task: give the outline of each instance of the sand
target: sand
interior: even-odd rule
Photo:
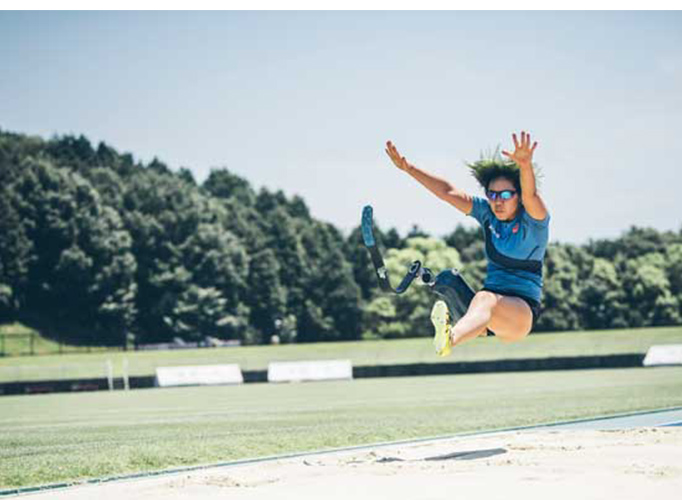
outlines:
[[[143,499],[151,500],[222,499],[238,500],[315,499],[359,500],[364,499],[454,499],[458,498],[547,500],[640,499],[655,496],[656,500],[682,499],[682,427],[603,431],[533,430],[450,439],[426,443],[384,447],[351,452],[342,452],[232,467],[225,467],[140,480],[80,486],[62,490],[27,495],[25,498],[65,500],[98,500]]]

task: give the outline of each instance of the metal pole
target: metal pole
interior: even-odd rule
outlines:
[[[124,357],[123,362],[123,376],[124,388],[126,391],[130,390],[129,382],[128,369],[128,359]]]
[[[106,364],[105,362],[106,367],[108,386],[109,390],[112,391],[114,390],[113,375],[113,364],[111,360],[107,358]]]

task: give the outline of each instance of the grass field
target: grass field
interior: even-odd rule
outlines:
[[[85,353],[111,351],[111,348],[68,345],[59,343],[41,336],[38,332],[19,323],[12,323],[8,324],[0,324],[0,356],[9,356],[44,355],[68,353]]]
[[[682,405],[682,367],[463,375],[431,377],[369,379],[351,381],[281,385],[272,384],[43,395],[0,398],[0,489],[40,484],[285,453],[523,425],[615,413]]]
[[[0,358],[0,382],[52,379],[105,377],[107,359],[112,361],[116,377],[121,375],[123,358],[128,359],[130,376],[154,375],[156,367],[186,365],[236,363],[244,370],[265,370],[270,361],[328,359],[350,359],[354,366],[487,360],[640,353],[644,354],[651,345],[682,343],[682,327],[657,328],[542,334],[533,334],[521,343],[505,344],[492,337],[479,339],[456,348],[450,357],[440,358],[434,355],[430,338],[333,343],[298,344],[274,346],[248,346],[232,348],[156,351],[103,352],[97,353],[10,357]]]

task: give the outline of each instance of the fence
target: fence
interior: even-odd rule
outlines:
[[[35,333],[13,333],[11,334],[0,334],[0,357],[11,356],[28,356],[46,354],[82,353],[97,352],[116,350],[121,350],[121,347],[108,347],[76,346],[46,339]]]

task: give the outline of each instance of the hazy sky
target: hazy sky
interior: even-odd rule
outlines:
[[[472,193],[480,193],[463,163],[497,146],[511,147],[511,131],[530,130],[539,142],[535,159],[545,172],[540,188],[552,215],[551,239],[579,243],[595,238],[616,236],[633,224],[678,230],[682,227],[682,127],[682,13],[367,12],[99,13],[0,13],[0,18],[0,128],[48,137],[54,134],[84,134],[95,144],[101,140],[146,162],[156,156],[174,168],[189,167],[202,182],[212,167],[226,167],[254,184],[303,196],[315,216],[347,230],[358,224],[363,204],[372,203],[381,227],[395,226],[404,233],[415,223],[435,235],[447,234],[459,223],[476,224],[391,165],[382,148],[389,138],[415,165],[443,176]]]

